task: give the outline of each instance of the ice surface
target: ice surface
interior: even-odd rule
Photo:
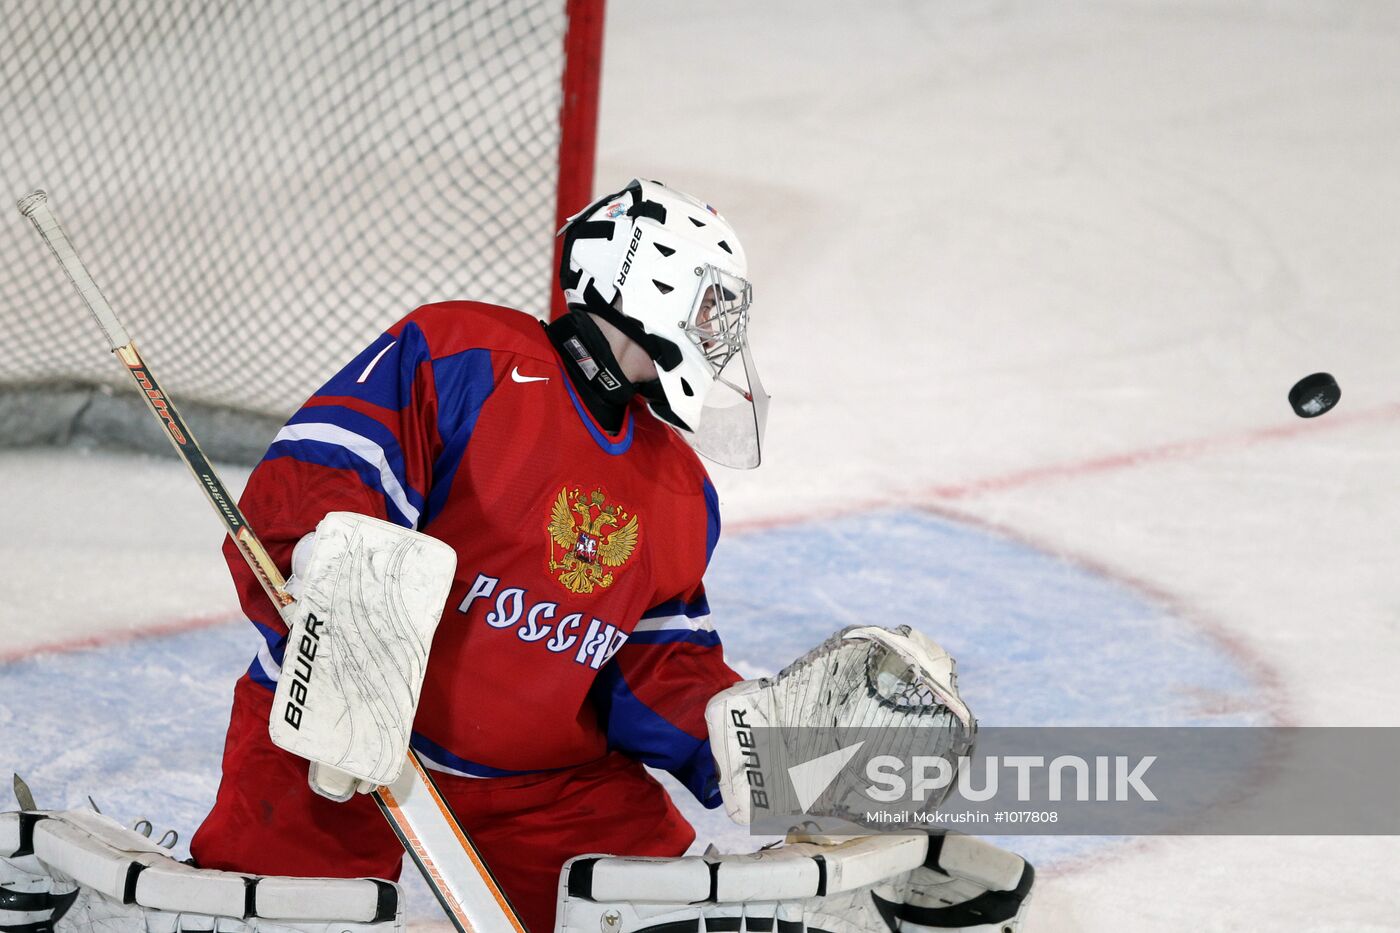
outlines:
[[[1089,713],[1145,721],[1247,718],[1302,725],[1397,725],[1400,587],[1396,558],[1400,322],[1393,305],[1400,288],[1400,11],[1391,3],[1129,2],[1114,4],[694,2],[681,6],[612,0],[604,87],[600,187],[643,173],[707,197],[743,232],[755,283],[755,350],[774,401],[764,468],[750,475],[715,471],[728,525],[711,589],[719,627],[746,674],[774,668],[848,621],[916,622],[958,654],[968,700],[985,724]],[[0,656],[48,643],[219,616],[233,609],[206,503],[177,464],[90,454],[24,453],[0,458]],[[1032,931],[1367,930],[1400,929],[1396,839],[1167,837],[1043,854]],[[77,665],[81,654],[13,662],[1,671],[0,740],[41,795],[138,797],[132,773],[169,773],[171,811],[194,812],[217,778],[210,723],[180,756],[142,758],[149,735],[115,699],[79,704],[41,681],[59,669],[120,699],[122,670],[153,676],[188,657],[201,673],[124,695],[165,718],[176,701],[213,707],[255,644],[235,626],[107,648],[96,668]],[[1285,394],[1302,374],[1331,371],[1346,393],[1335,411],[1306,422],[1291,414]],[[707,812],[700,830],[732,850],[751,841]],[[726,575],[725,562],[755,562],[763,548],[763,582]],[[1167,685],[1166,695],[1131,689],[1146,677]]]

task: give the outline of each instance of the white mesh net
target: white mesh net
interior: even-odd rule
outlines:
[[[174,396],[278,415],[289,412],[372,337],[419,303],[452,297],[489,301],[547,315],[551,291],[565,15],[564,0],[501,0],[211,3],[138,0],[108,4],[71,4],[42,0],[0,0],[0,176],[8,203],[42,186],[96,279]],[[119,383],[123,379],[78,298],[27,223],[10,207],[0,229],[0,384],[58,381]]]

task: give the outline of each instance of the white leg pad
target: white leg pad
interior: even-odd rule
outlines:
[[[848,933],[887,933],[891,931],[960,930],[966,933],[1017,933],[1023,920],[1034,879],[1033,869],[1019,857],[974,837],[910,834],[856,837],[832,844],[802,842],[749,854],[661,859],[584,856],[569,860],[562,874],[556,933],[647,933],[674,925],[696,929],[733,928],[735,918],[760,921],[739,927],[783,929],[782,923],[801,924],[788,929]]]
[[[960,835],[946,835],[938,859],[938,868],[945,873],[971,881],[991,890],[1011,890],[1019,883],[1025,864],[1022,858],[979,837]]]
[[[195,868],[177,861],[145,837],[97,813],[82,810],[36,814],[0,814],[0,887],[32,891],[35,877],[48,881],[47,890],[63,893],[76,891],[76,900],[59,916],[58,931],[100,928],[118,933],[162,933],[186,930],[217,930],[229,933],[321,933],[325,931],[389,933],[403,928],[400,892],[393,883],[374,879],[315,879],[272,877]]]
[[[592,886],[599,900],[634,900],[644,892],[664,891],[680,901],[701,900],[709,896],[711,888],[711,870],[706,860],[698,857],[683,857],[671,859],[637,858],[600,858],[593,867]]]

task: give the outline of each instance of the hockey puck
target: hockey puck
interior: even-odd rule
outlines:
[[[1336,405],[1340,397],[1340,388],[1331,374],[1320,372],[1305,377],[1297,382],[1290,391],[1288,397],[1293,410],[1299,417],[1308,418],[1316,417],[1327,412]]]

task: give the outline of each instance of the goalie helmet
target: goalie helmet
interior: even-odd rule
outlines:
[[[746,468],[758,465],[767,401],[749,351],[747,331],[751,293],[744,251],[733,228],[710,205],[653,181],[633,180],[625,189],[599,199],[572,218],[562,228],[560,280],[571,312],[597,314],[642,347],[657,365],[657,385],[639,388],[654,414],[680,430],[698,452],[724,465]]]

